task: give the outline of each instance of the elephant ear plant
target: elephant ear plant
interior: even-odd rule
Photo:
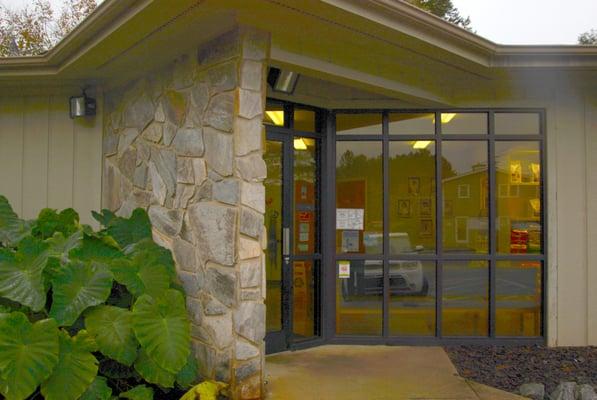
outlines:
[[[0,196],[0,393],[8,400],[43,398],[50,400],[99,400],[119,398],[136,399],[171,398],[196,383],[198,366],[190,351],[190,324],[186,310],[184,293],[177,283],[174,263],[170,252],[152,241],[150,221],[145,211],[137,208],[129,219],[119,217],[108,211],[92,214],[105,227],[98,231],[80,223],[77,213],[71,209],[58,212],[48,209],[43,210],[35,221],[24,221],[15,214],[5,197]]]

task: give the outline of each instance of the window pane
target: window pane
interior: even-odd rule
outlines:
[[[489,305],[488,296],[488,265],[486,261],[452,261],[443,263],[442,330],[442,336],[488,336],[488,309]]]
[[[389,133],[392,134],[415,135],[433,135],[435,132],[435,128],[434,113],[392,113],[389,117]]]
[[[316,132],[316,115],[315,111],[301,108],[295,106],[294,113],[294,129],[296,130],[310,132]]]
[[[267,102],[266,109],[263,121],[265,125],[285,126],[286,118],[283,105],[280,103]]]
[[[317,207],[317,193],[316,189],[317,179],[317,153],[316,140],[311,138],[294,137],[294,217],[294,254],[304,255],[318,252],[318,246],[316,233],[318,228]]]
[[[303,261],[293,261],[293,289],[292,293],[293,299],[293,333],[296,339],[308,338],[316,335],[315,328],[315,296],[316,286],[314,266],[314,262],[310,260]]]
[[[411,260],[390,261],[390,318],[389,327],[391,336],[435,336],[435,303],[436,281],[435,262],[426,262]]]
[[[487,119],[487,114],[483,113],[441,113],[442,133],[445,134],[488,134],[487,128],[488,124]]]
[[[541,215],[542,206],[541,201],[541,169],[539,142],[499,142],[495,144],[496,163],[497,203],[497,249],[499,253],[542,253],[542,247],[541,240],[542,236]]]
[[[336,331],[340,335],[382,335],[383,262],[378,260],[360,260],[358,261],[339,261],[337,267]]]
[[[382,115],[377,113],[373,114],[336,114],[336,133],[339,135],[382,135]]]
[[[445,253],[487,253],[488,249],[488,183],[487,160],[487,141],[444,141],[442,145],[442,156],[443,212],[443,244]]]
[[[540,336],[541,318],[542,285],[541,262],[537,261],[498,261],[496,271],[496,336]]]
[[[435,143],[432,141],[394,142],[389,143],[390,207],[389,213],[390,221],[390,254],[419,253],[434,253],[436,236],[435,221],[436,196],[435,189]]]
[[[495,134],[517,135],[538,135],[540,132],[540,114],[534,113],[494,113],[495,121]]]
[[[264,157],[267,167],[267,177],[265,181],[265,185],[267,204],[265,215],[265,222],[268,234],[268,244],[266,252],[266,299],[267,315],[266,326],[268,332],[282,330],[282,262],[281,241],[282,219],[282,170],[283,148],[281,142],[273,141],[267,141]]]
[[[354,253],[381,254],[383,249],[383,218],[382,143],[369,141],[337,142],[336,157],[336,253]]]

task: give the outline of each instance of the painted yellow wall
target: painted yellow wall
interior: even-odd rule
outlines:
[[[101,155],[102,141],[101,114],[91,119],[74,121],[69,118],[68,95],[43,94],[39,95],[9,96],[0,95],[0,193],[8,198],[17,213],[27,219],[36,217],[41,209],[47,207],[61,209],[72,207],[80,214],[82,223],[92,223],[91,211],[100,209],[101,201]]]

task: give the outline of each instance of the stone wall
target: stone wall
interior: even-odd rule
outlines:
[[[154,236],[157,242],[172,250],[177,266],[179,278],[188,296],[188,309],[192,319],[193,347],[204,377],[230,383],[234,399],[261,398],[263,380],[265,320],[265,276],[263,258],[265,202],[263,180],[267,174],[262,155],[264,142],[262,115],[264,109],[266,64],[269,48],[268,36],[249,29],[239,28],[201,46],[196,53],[182,56],[169,67],[140,79],[126,88],[112,91],[107,95],[104,139],[103,206],[126,216],[137,206],[147,209],[154,227]]]

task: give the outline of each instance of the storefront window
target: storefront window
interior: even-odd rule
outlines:
[[[378,141],[345,141],[336,143],[336,253],[350,253],[381,254],[383,250],[383,192],[382,143]]]
[[[534,337],[540,336],[542,314],[541,310],[542,288],[541,261],[498,261],[496,271],[496,336]]]
[[[442,145],[442,175],[443,197],[443,244],[445,253],[487,253],[489,236],[488,221],[489,210],[488,183],[487,142],[483,141],[444,141]]]
[[[383,262],[378,260],[354,260],[350,261],[341,261],[337,262],[336,286],[336,333],[340,335],[355,335],[378,336],[382,334],[383,308]]]
[[[314,132],[318,131],[316,113],[315,111],[299,107],[295,107],[294,112],[294,129],[300,131],[310,132]]]
[[[389,116],[389,135],[433,135],[435,132],[435,113],[391,113]]]
[[[339,113],[336,117],[336,131],[337,135],[382,135],[382,115],[379,113]]]
[[[497,207],[497,249],[499,253],[514,254],[540,254],[542,247],[541,240],[542,236],[541,213],[541,170],[539,142],[504,142],[500,141],[495,144],[496,161]]]
[[[540,114],[536,113],[495,113],[495,131],[496,135],[538,135],[540,132]]]
[[[442,336],[488,336],[489,286],[488,261],[450,261],[443,263],[442,328]]]
[[[436,329],[436,314],[435,310],[436,304],[436,267],[435,262],[412,260],[392,260],[389,262],[390,268],[390,291],[389,328],[391,336],[434,336]]]
[[[503,337],[540,337],[544,331],[542,293],[545,260],[543,222],[544,204],[542,150],[545,138],[542,113],[529,111],[418,112],[393,112],[360,114],[338,113],[336,117],[336,274],[336,332],[340,335],[383,335],[389,337],[425,336],[498,338]],[[344,135],[377,135],[370,137],[351,138]],[[496,305],[490,314],[490,304]]]
[[[488,133],[488,119],[486,113],[441,113],[441,121],[442,133],[447,135],[452,134],[460,135],[467,134],[472,134],[483,135]]]
[[[434,253],[436,236],[435,231],[436,200],[435,177],[435,143],[431,141],[413,141],[389,142],[389,161],[390,185],[389,189],[390,203],[389,215],[390,219],[390,254],[394,255],[405,253],[409,254]]]

